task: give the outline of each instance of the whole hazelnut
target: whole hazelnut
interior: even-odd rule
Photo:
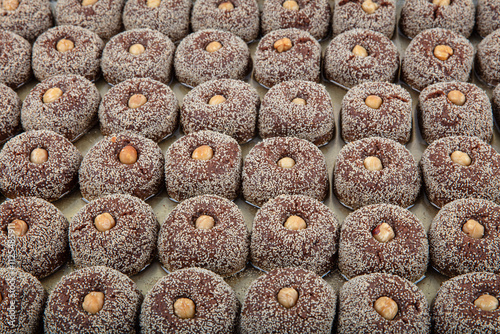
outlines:
[[[461,106],[465,104],[466,100],[466,99],[465,95],[461,92],[457,90],[453,90],[449,92],[447,96],[450,101],[456,105],[457,105]]]
[[[477,221],[473,219],[469,219],[463,226],[462,228],[463,232],[469,236],[470,237],[476,239],[481,239],[484,235],[484,226]]]
[[[91,314],[95,314],[102,310],[104,302],[104,293],[94,291],[89,293],[84,297],[83,305],[82,303],[82,308],[86,311]]]
[[[365,104],[369,107],[373,109],[379,109],[383,101],[382,100],[379,96],[373,95],[369,95],[365,100]]]
[[[147,6],[151,8],[155,8],[159,6],[161,4],[161,0],[147,0],[146,5],[147,3]]]
[[[3,7],[5,10],[12,11],[18,8],[19,4],[19,1],[17,0],[3,0]]]
[[[299,105],[306,105],[307,103],[305,99],[300,98],[296,97],[298,98],[294,98],[292,101],[294,104]]]
[[[352,49],[352,53],[356,56],[363,58],[368,56],[368,54],[367,50],[363,47],[359,45],[357,45]]]
[[[224,96],[220,95],[214,95],[209,101],[209,105],[217,105],[225,102],[226,100],[226,98]]]
[[[96,3],[99,0],[83,0],[82,2],[82,6],[90,6]]]
[[[374,238],[378,241],[382,243],[385,243],[391,240],[395,237],[395,234],[393,228],[388,224],[384,222],[373,229],[372,234]]]
[[[73,50],[75,46],[74,47],[74,42],[68,39],[62,39],[58,41],[56,45],[56,48],[58,51],[63,53],[66,52]]]
[[[215,222],[213,217],[206,215],[202,215],[196,219],[195,224],[195,225],[197,229],[201,229],[208,230],[213,228]]]
[[[126,164],[133,164],[137,162],[138,156],[137,150],[132,146],[130,145],[126,145],[128,146],[123,147],[120,152],[119,155],[119,159],[121,163]]]
[[[233,10],[234,8],[234,6],[231,2],[227,1],[219,4],[218,8],[224,11],[226,11],[228,12]]]
[[[48,151],[42,148],[35,148],[30,154],[30,161],[33,163],[38,164],[42,164],[48,161]]]
[[[452,153],[451,156],[450,155],[452,161],[463,166],[470,166],[472,161],[469,155],[467,153],[460,151],[457,150]]]
[[[379,5],[371,0],[365,0],[362,4],[361,6],[363,10],[364,11],[368,14],[373,14],[379,7]]]
[[[293,0],[288,0],[283,3],[283,7],[286,9],[295,11],[299,11],[299,6],[297,2]]]
[[[435,5],[442,6],[446,6],[450,5],[450,0],[433,0],[433,4]]]
[[[207,51],[211,53],[215,52],[222,48],[222,44],[220,42],[214,41],[212,42],[211,42],[207,45],[206,50]]]
[[[282,168],[286,168],[288,169],[294,167],[295,163],[295,161],[291,158],[287,157],[283,157],[285,158],[280,159],[277,163],[278,166]]]
[[[435,47],[433,52],[435,57],[443,61],[447,60],[447,59],[454,54],[453,50],[450,46],[444,45],[439,45]]]
[[[394,319],[398,311],[398,306],[396,302],[392,299],[384,296],[379,298],[375,301],[374,306],[375,310],[384,318],[388,320],[390,320]]]
[[[60,98],[63,94],[63,92],[60,88],[54,87],[55,88],[51,88],[46,91],[43,96],[43,102],[46,103],[51,103],[55,101]]]
[[[493,296],[487,294],[483,294],[474,301],[474,305],[479,308],[485,311],[489,311],[489,312],[493,311],[497,309],[499,305],[499,303],[498,299]]]
[[[128,105],[129,108],[134,109],[138,108],[145,104],[147,102],[147,98],[142,94],[134,94],[129,98]]]
[[[133,44],[129,49],[129,53],[131,53],[133,55],[140,55],[145,52],[145,48],[142,44],[136,43],[138,44]]]
[[[273,46],[279,53],[287,51],[291,49],[292,47],[292,41],[288,38],[285,37],[276,41]]]
[[[277,298],[279,303],[286,308],[291,308],[296,305],[298,298],[298,292],[293,288],[282,288],[279,292]]]
[[[212,159],[214,154],[213,150],[210,146],[206,145],[203,145],[198,147],[193,151],[192,156],[192,158],[198,160],[208,160]]]
[[[365,168],[371,171],[379,171],[383,169],[383,166],[381,161],[378,157],[372,156],[368,156],[370,157],[365,158],[363,163]]]
[[[177,317],[184,319],[193,318],[195,314],[195,304],[191,299],[187,298],[178,298],[174,303],[174,312]]]
[[[306,222],[300,217],[295,215],[291,215],[293,216],[288,217],[286,221],[285,222],[284,227],[290,230],[295,230],[293,231],[305,229],[307,226]]]
[[[12,230],[17,237],[21,237],[27,234],[28,230],[28,225],[22,220],[16,219],[9,223],[8,225],[8,229]]]
[[[108,212],[97,215],[94,220],[94,224],[98,231],[103,232],[107,231],[114,227],[116,223],[114,219]]]

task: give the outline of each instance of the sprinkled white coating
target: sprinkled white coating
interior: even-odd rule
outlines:
[[[19,0],[19,4],[15,11],[6,10],[3,6],[0,6],[0,29],[10,31],[19,35],[31,42],[32,42],[41,34],[48,29],[53,26],[53,19],[49,0]]]
[[[500,28],[500,19],[499,21],[500,13],[500,3],[495,0],[478,0],[477,4],[476,13],[476,30],[480,36],[485,37],[494,31]]]
[[[0,144],[6,141],[16,134],[21,128],[20,119],[20,115],[22,103],[21,99],[19,97],[15,91],[5,85],[0,83],[0,97],[3,103],[0,107]]]
[[[493,114],[495,118],[497,125],[500,126],[500,85],[498,85],[495,89],[493,93],[492,106],[493,104]]]
[[[1,70],[0,75],[0,83],[4,84],[14,89],[15,89],[28,81],[32,77],[31,62],[31,46],[29,42],[20,36],[8,31],[4,31],[0,30],[0,66]]]
[[[480,79],[490,85],[496,85],[500,83],[500,28],[483,39],[477,46],[476,62],[475,62],[477,74],[479,75]]]

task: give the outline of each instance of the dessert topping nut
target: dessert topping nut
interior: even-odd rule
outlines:
[[[128,104],[129,108],[134,109],[138,108],[145,104],[147,102],[147,98],[142,94],[135,94],[131,96],[128,102]]]
[[[206,145],[203,145],[198,147],[193,151],[192,156],[192,158],[198,160],[208,160],[212,159],[214,154],[213,150],[210,146]]]
[[[453,90],[449,92],[447,96],[450,101],[456,105],[457,105],[461,106],[465,104],[466,100],[466,99],[465,95],[461,92],[457,90]]]
[[[363,47],[359,45],[357,45],[352,49],[352,53],[356,56],[363,58],[368,56],[368,54],[367,50]]]
[[[106,212],[98,215],[95,217],[94,222],[95,227],[101,232],[104,232],[109,230],[115,226],[115,221],[111,214],[110,214]]]
[[[463,232],[469,236],[470,237],[476,239],[481,239],[484,235],[484,226],[477,221],[473,219],[469,219],[463,226],[462,228]]]
[[[277,165],[282,168],[286,168],[288,169],[294,167],[295,163],[295,162],[292,158],[286,157],[284,157],[278,161]]]
[[[472,161],[469,155],[467,153],[460,151],[457,150],[452,153],[451,156],[450,155],[452,161],[463,166],[470,166]]]
[[[206,50],[207,51],[211,53],[215,52],[222,48],[222,44],[220,42],[216,41],[212,41],[207,45]]]
[[[132,146],[130,145],[126,145],[128,146],[123,147],[120,152],[119,155],[119,159],[121,163],[126,164],[133,164],[137,162],[138,156],[137,150]]]
[[[138,44],[133,44],[129,49],[129,53],[131,53],[133,55],[140,55],[145,52],[145,48],[142,44],[136,43]]]
[[[297,2],[293,0],[288,0],[283,3],[283,7],[286,9],[295,11],[299,11],[299,6]]]
[[[15,220],[8,224],[8,229],[12,230],[17,237],[20,237],[25,236],[28,230],[28,226],[25,221],[19,219],[15,219]]]
[[[292,100],[293,103],[297,105],[306,105],[307,103],[305,99],[301,98],[299,98],[297,97]]]
[[[379,109],[383,101],[382,100],[379,96],[373,95],[369,95],[365,100],[365,104],[369,107],[373,109]]]
[[[93,291],[86,295],[83,302],[82,307],[84,310],[91,314],[95,314],[102,310],[104,302],[104,293],[100,292]]]
[[[286,308],[291,308],[296,305],[298,298],[298,291],[293,288],[282,288],[279,292],[277,298],[279,303]]]
[[[290,230],[295,230],[293,231],[305,229],[307,226],[306,222],[300,217],[295,215],[291,215],[293,216],[288,217],[286,221],[285,222],[284,227]]]
[[[60,88],[54,87],[55,88],[51,88],[46,91],[43,96],[43,102],[46,103],[51,103],[55,101],[60,98],[63,94],[63,92]]]
[[[395,237],[395,234],[393,228],[388,224],[384,222],[373,229],[372,234],[375,239],[380,242],[383,243],[389,242],[391,240]]]
[[[371,171],[379,171],[383,169],[383,166],[381,161],[378,157],[372,156],[368,156],[370,157],[365,158],[363,163],[365,168]]]
[[[30,161],[33,163],[38,164],[42,164],[48,161],[48,151],[42,148],[35,148],[30,154]]]
[[[487,294],[483,294],[474,301],[475,306],[485,311],[489,311],[489,312],[493,311],[497,309],[499,305],[499,303],[498,299],[493,296]]]
[[[220,95],[214,95],[209,101],[209,105],[217,105],[225,102],[226,100],[226,98],[224,96]]]
[[[292,41],[288,38],[286,37],[278,40],[274,43],[274,47],[279,53],[287,51],[291,49],[292,47]]]
[[[373,14],[379,7],[379,5],[371,0],[365,0],[362,4],[361,6],[363,10],[364,11],[368,14]]]
[[[435,57],[443,61],[447,60],[447,59],[454,54],[453,50],[450,46],[444,45],[439,45],[435,47],[433,52]]]
[[[197,229],[201,229],[208,230],[213,228],[215,222],[213,217],[206,215],[202,215],[198,217],[195,222],[195,225]]]
[[[375,310],[384,318],[388,320],[393,320],[395,317],[398,311],[398,306],[396,302],[392,299],[388,297],[384,296],[379,298],[375,301],[374,306]]]
[[[228,12],[233,10],[234,9],[234,5],[229,1],[226,1],[219,4],[218,8],[224,11],[226,11]]]
[[[195,314],[195,304],[191,299],[187,298],[180,298],[175,301],[174,306],[174,312],[176,316],[182,319],[186,319],[193,318]]]

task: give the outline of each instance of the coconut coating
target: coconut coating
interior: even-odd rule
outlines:
[[[490,273],[480,272],[476,272],[455,277],[443,283],[442,284],[432,305],[433,323],[433,328],[435,333],[441,333],[445,334],[450,333],[487,333],[496,334],[500,333],[500,307],[492,311],[485,311],[475,306],[474,301],[480,296],[484,294],[488,294],[500,300],[500,276]]]
[[[104,44],[101,38],[90,30],[75,26],[58,26],[48,30],[37,39],[33,46],[32,68],[35,76],[40,82],[54,75],[71,74],[80,75],[91,81],[95,81],[100,76],[100,60]],[[70,39],[74,44],[74,49],[66,52],[61,52],[56,49],[57,42],[62,39]]]
[[[216,29],[228,31],[239,37],[248,43],[256,39],[259,33],[259,8],[256,0],[234,0],[230,1],[235,8],[229,11],[217,8],[222,1],[216,0],[201,0],[195,2],[192,13],[191,20],[193,31],[197,31],[205,29]]]
[[[170,38],[174,42],[178,42],[189,33],[190,14],[192,5],[192,0],[162,0],[158,7],[152,8],[147,6],[146,0],[130,0],[125,3],[123,14],[123,23],[126,30],[144,28],[148,28],[159,31]]]
[[[161,82],[167,84],[172,80],[173,62],[175,47],[174,43],[166,36],[159,32],[149,29],[136,29],[123,32],[111,38],[109,42],[105,46],[102,57],[101,66],[104,78],[107,82],[113,85],[128,79],[140,77],[147,77]],[[129,52],[130,47],[136,44],[140,44],[145,48],[145,52],[139,55],[135,55]]]
[[[493,106],[493,114],[495,118],[497,124],[500,128],[500,85],[498,85],[493,92],[492,104]]]
[[[399,22],[402,33],[410,38],[414,38],[420,33],[425,30],[435,28],[442,28],[451,30],[462,35],[467,38],[471,35],[474,26],[475,8],[474,4],[472,0],[452,0],[449,5],[443,6],[434,4],[433,1],[423,0],[406,0],[401,11],[401,17]]]
[[[3,143],[19,132],[21,130],[20,117],[22,102],[16,92],[7,86],[0,83],[0,98],[3,102],[0,108],[0,144]]]
[[[420,191],[421,183],[420,172],[416,161],[408,149],[393,140],[379,137],[372,137],[359,140],[345,145],[338,154],[334,169],[334,192],[339,201],[348,208],[357,209],[366,205],[383,203],[396,205],[406,208],[413,205]],[[377,157],[382,164],[382,170],[369,170],[364,165],[364,160],[368,157]]]
[[[320,201],[324,200],[329,190],[329,183],[325,156],[314,144],[305,140],[291,137],[275,137],[266,139],[253,147],[245,158],[242,176],[242,190],[245,200],[253,205],[261,206],[271,199],[281,195],[305,195]],[[278,161],[285,157],[293,159],[296,164],[291,168],[283,168],[278,165]]]
[[[326,79],[345,87],[349,88],[361,83],[368,81],[383,81],[392,82],[397,79],[400,61],[399,52],[395,45],[391,40],[381,33],[365,29],[352,29],[341,34],[332,39],[325,52],[324,59],[324,74]],[[352,51],[357,44],[367,50],[368,56],[364,57],[356,56]]]
[[[327,274],[333,267],[339,233],[339,223],[334,213],[327,206],[316,200],[302,195],[282,195],[268,201],[256,214],[253,224],[251,244],[251,260],[253,265],[265,271],[270,271],[278,268],[299,267],[312,271],[319,275]],[[290,230],[283,225],[290,216],[298,216],[306,222],[307,228],[300,230]]]
[[[407,280],[396,275],[377,273],[366,275],[358,276],[345,283],[340,291],[339,298],[340,302],[337,332],[341,334],[356,333],[374,333],[378,334],[387,333],[430,333],[431,319],[427,300],[423,292],[414,284]],[[388,297],[394,300],[398,306],[398,312],[393,320],[386,320],[374,308],[375,301],[382,296]]]
[[[75,146],[64,137],[49,130],[34,130],[18,135],[7,142],[0,153],[0,189],[4,196],[11,199],[16,197],[27,196],[39,197],[50,202],[57,200],[71,191],[77,185],[79,168],[82,160],[82,155]],[[39,148],[45,149],[48,153],[48,159],[43,165],[30,162],[30,155],[33,150]]]
[[[490,142],[493,135],[493,121],[491,104],[488,96],[485,91],[472,83],[458,82],[451,82],[437,83],[427,87],[419,94],[419,123],[423,139],[428,143],[444,137],[453,136],[475,136],[485,141]],[[459,106],[448,99],[448,92],[457,90],[465,96],[465,104]]]
[[[402,144],[406,144],[410,139],[412,128],[412,99],[410,94],[401,86],[389,83],[373,82],[365,82],[354,87],[345,94],[342,101],[341,118],[342,128],[342,138],[347,142],[355,141],[361,139],[375,136],[394,140]],[[370,108],[365,101],[370,94],[376,96],[382,99],[382,104],[378,109]]]
[[[254,333],[288,333],[292,334],[303,333],[330,333],[335,315],[337,297],[335,292],[329,284],[313,272],[299,268],[286,268],[274,270],[267,274],[260,277],[251,284],[246,293],[241,315],[241,334]],[[277,295],[282,288],[293,288],[299,293],[296,305],[290,308],[286,308],[278,302]]]
[[[423,153],[420,164],[422,170],[426,194],[430,202],[437,207],[441,207],[454,200],[464,198],[481,198],[500,203],[500,155],[489,145],[476,137],[454,136],[440,139],[433,142]],[[466,153],[471,159],[471,165],[464,166],[451,160],[451,154],[457,150]]]
[[[12,200],[3,202],[0,206],[0,225],[3,231],[7,231],[7,225],[17,219],[24,221],[28,227],[27,233],[23,236],[15,237],[15,245],[16,259],[21,269],[41,279],[49,275],[54,272],[67,261],[69,255],[67,235],[69,222],[59,209],[45,200],[33,197],[19,197]],[[9,237],[6,232],[0,235],[0,243],[2,250],[0,254],[0,262],[2,267],[9,267]]]
[[[494,31],[500,28],[500,22],[498,19],[500,15],[500,3],[495,0],[478,0],[477,4],[476,19],[476,30],[480,36],[485,37]]]
[[[500,28],[483,39],[477,46],[476,63],[476,67],[475,67],[477,74],[481,80],[490,85],[497,86],[500,82],[500,63],[498,60],[500,57]]]
[[[118,193],[129,194],[145,200],[157,194],[161,189],[163,181],[163,168],[164,160],[160,147],[153,141],[131,131],[124,131],[104,138],[92,147],[84,158],[79,173],[80,190],[84,199],[91,201],[104,195]],[[137,161],[132,164],[122,163],[119,159],[119,154],[125,146],[132,146],[137,152]]]
[[[402,78],[409,86],[418,91],[422,90],[428,86],[438,82],[457,81],[466,81],[470,78],[474,57],[474,48],[470,41],[461,35],[453,31],[439,28],[424,31],[418,35],[411,41],[406,50],[402,63]],[[434,54],[434,48],[439,45],[444,45],[452,48],[453,54],[446,60],[438,59]]]
[[[158,240],[158,253],[159,259],[165,268],[170,272],[189,267],[201,267],[212,271],[224,277],[237,273],[245,268],[249,251],[249,236],[243,215],[236,204],[224,198],[214,195],[203,195],[185,200],[175,207],[162,225]],[[214,218],[214,226],[210,229],[196,228],[195,222],[202,214]]]
[[[213,334],[234,333],[236,328],[240,306],[239,302],[234,291],[222,278],[211,271],[199,268],[187,268],[175,272],[161,278],[148,293],[142,305],[140,319],[141,333],[147,334],[160,333],[202,333]],[[193,319],[181,319],[174,312],[173,305],[178,298],[190,298],[195,304],[196,312]]]
[[[237,79],[242,80],[250,71],[252,62],[250,56],[250,52],[247,45],[242,39],[231,33],[226,31],[210,29],[206,29],[191,34],[182,40],[175,53],[174,64],[175,74],[179,82],[188,86],[194,87],[204,82],[215,79]],[[218,42],[223,46],[215,52],[207,52],[206,48],[211,42]]]
[[[19,269],[11,268],[0,268],[0,294],[2,297],[2,303],[0,303],[0,322],[2,325],[2,333],[9,334],[31,334],[38,333],[41,328],[41,317],[46,298],[46,293],[41,283],[33,276]],[[12,305],[14,309],[9,309]]]
[[[287,137],[285,136],[295,137],[307,140],[319,146],[327,144],[333,137],[335,130],[335,120],[331,97],[323,85],[312,82],[300,80],[291,80],[274,85],[265,95],[262,103],[262,107],[259,112],[259,118],[258,125],[260,137],[265,139],[271,137]],[[299,105],[293,102],[294,98],[300,98],[306,101],[306,105]]]
[[[102,266],[96,266],[74,271],[67,275],[63,276],[49,296],[44,315],[44,333],[135,333],[135,328],[142,300],[142,295],[133,281],[125,275],[113,269]],[[104,303],[102,309],[96,314],[90,314],[82,308],[84,297],[92,291],[102,292],[104,296]]]
[[[333,32],[335,36],[349,30],[359,28],[372,30],[383,34],[390,39],[393,35],[396,23],[396,0],[380,0],[372,1],[379,7],[372,13],[368,13],[363,10],[362,5],[365,0],[335,0],[334,4],[333,27]]]
[[[3,5],[0,8],[0,29],[10,31],[19,35],[30,42],[32,42],[41,34],[48,29],[53,26],[53,19],[49,0],[19,0],[19,5],[14,11],[6,10]]]
[[[73,217],[69,229],[69,241],[73,260],[77,267],[86,267],[100,265],[115,269],[129,276],[134,275],[151,263],[156,252],[156,244],[159,226],[156,216],[151,207],[141,200],[133,196],[121,194],[104,196],[81,208]],[[94,223],[96,216],[108,212],[113,218],[116,225],[108,231],[100,232],[96,227]]]
[[[320,82],[321,46],[312,35],[305,31],[294,28],[289,28],[272,31],[263,37],[259,42],[254,55],[254,78],[262,85],[269,88],[279,83],[290,80],[300,80]],[[282,52],[278,52],[274,45],[280,39],[287,38],[291,41],[292,46],[289,50]]]
[[[102,102],[99,107],[99,117],[101,133],[105,136],[122,131],[128,130],[136,132],[149,139],[158,142],[171,135],[177,127],[178,116],[179,108],[177,99],[171,88],[165,84],[150,78],[134,78],[122,82],[110,89],[104,96]],[[140,94],[145,96],[147,100],[145,104],[137,108],[130,108],[128,102],[131,97],[136,94]]]
[[[83,77],[76,75],[58,75],[47,79],[35,86],[25,98],[21,111],[21,120],[24,131],[37,130],[50,130],[62,135],[73,142],[86,133],[97,121],[97,111],[101,98],[99,91],[94,84]],[[63,93],[61,97],[54,101],[49,103],[44,103],[43,98],[44,94],[51,88],[59,88]]]
[[[298,11],[288,9],[283,7],[283,1],[277,0],[265,0],[263,5],[262,18],[262,32],[264,36],[272,31],[282,29],[295,28],[309,32],[316,40],[321,40],[327,37],[329,30],[330,20],[332,13],[331,8],[327,0],[300,0],[296,1],[299,6]]]
[[[175,201],[182,201],[191,197],[207,194],[212,194],[233,200],[238,196],[240,188],[242,156],[240,147],[235,139],[223,134],[206,130],[186,135],[175,142],[169,147],[165,155],[165,180],[168,196]],[[209,146],[213,151],[213,157],[209,160],[192,159],[192,154],[194,150],[203,145]]]
[[[340,234],[339,257],[339,268],[343,275],[349,279],[361,275],[373,273],[385,273],[397,275],[413,282],[417,281],[424,276],[427,269],[429,249],[427,237],[424,226],[414,214],[407,210],[397,206],[388,204],[377,204],[364,207],[350,214],[343,222]],[[373,237],[373,230],[382,223],[390,225],[396,236],[388,242],[380,242]]]
[[[183,103],[180,114],[180,122],[184,133],[188,134],[194,132],[205,130],[210,130],[222,133],[232,137],[240,144],[250,141],[255,135],[258,110],[260,106],[260,98],[256,90],[249,84],[240,80],[226,79],[219,79],[206,82],[194,88],[184,96]],[[217,95],[221,95],[226,99],[223,103],[212,105],[209,104],[210,99]]]
[[[0,68],[2,69],[0,73],[0,83],[15,89],[27,82],[32,77],[31,62],[31,46],[29,42],[20,36],[8,31],[4,31],[0,30]]]

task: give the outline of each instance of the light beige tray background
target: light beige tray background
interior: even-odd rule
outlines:
[[[331,186],[332,172],[337,154],[345,143],[341,138],[339,128],[339,117],[342,98],[347,91],[331,83],[323,81],[333,101],[337,130],[334,139],[320,149],[326,157]],[[140,273],[132,277],[141,291],[145,295],[159,279],[167,274],[156,259],[152,264]],[[243,301],[246,290],[253,280],[263,274],[248,264],[246,269],[232,277],[226,279],[236,292],[240,301]],[[418,93],[405,86],[411,93],[413,101],[413,129],[411,141],[406,145],[418,162],[426,146],[420,135],[417,127],[415,111],[418,97]],[[446,278],[429,267],[425,278],[418,283],[419,288],[423,290],[430,305],[440,285]],[[439,211],[430,204],[422,193],[410,211],[417,215],[428,231],[433,218]],[[65,215],[70,220],[77,211],[85,205],[78,189],[64,198],[54,203]],[[165,189],[160,194],[147,201],[153,208],[161,225],[176,204],[168,198]],[[74,143],[83,155],[97,142],[103,138],[97,125],[90,132]],[[70,262],[50,276],[42,280],[42,284],[50,292],[61,278],[75,269],[72,263]],[[334,211],[341,224],[351,210],[343,207],[331,192],[324,203]],[[240,198],[235,201],[244,214],[248,230],[251,231],[253,219],[257,209],[249,205]],[[340,275],[337,269],[335,269],[325,276],[326,281],[332,285],[337,292],[345,281]],[[400,51],[401,57],[410,41],[396,32],[392,39]],[[174,91],[181,106],[183,96],[191,90],[174,81],[170,86]],[[178,129],[171,137],[159,143],[163,153],[176,140],[183,136]],[[32,82],[17,91],[23,100],[37,82]],[[242,146],[243,158],[255,144],[259,142],[261,138],[256,138]],[[96,83],[102,97],[110,87],[102,78]],[[246,78],[258,91],[262,99],[267,90],[259,85],[253,78]],[[498,128],[495,128],[492,144],[496,150],[500,151],[500,142]],[[492,88],[481,83],[475,76],[472,81],[485,90],[491,98]],[[250,44],[250,49],[253,56],[258,41]],[[470,38],[475,46],[480,40],[476,35]],[[332,36],[321,43],[324,51]],[[399,15],[403,0],[398,0],[398,19]],[[262,6],[262,0],[258,1]],[[3,196],[0,201],[4,201]],[[331,3],[333,9],[333,1]]]

